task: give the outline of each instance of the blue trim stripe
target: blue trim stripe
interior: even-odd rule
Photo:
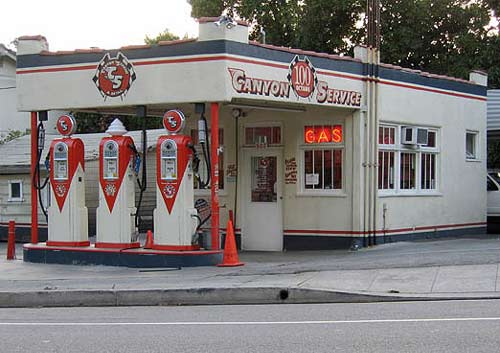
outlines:
[[[187,42],[170,45],[154,46],[147,48],[116,50],[109,51],[111,56],[115,56],[119,50],[131,61],[143,59],[162,58],[185,56],[224,54],[235,55],[255,59],[273,61],[288,65],[297,54],[283,49],[275,49],[237,42],[221,40]],[[381,79],[451,91],[486,97],[487,88],[482,86],[444,79],[423,76],[418,74],[380,66],[379,73]],[[17,60],[17,68],[21,69],[43,67],[59,65],[72,65],[90,63],[94,64],[100,61],[106,52],[98,53],[78,53],[59,55],[18,55]],[[357,61],[341,60],[310,55],[306,55],[317,69],[335,71],[360,76],[360,79],[367,76],[367,66]]]
[[[227,42],[226,48],[228,54],[244,56],[259,59],[281,62],[288,65],[297,54],[284,50],[273,49],[236,42]],[[343,60],[338,60],[307,55],[298,55],[302,58],[307,56],[315,68],[319,69],[343,72],[363,76],[363,64],[357,61]]]
[[[457,91],[462,93],[466,93],[486,97],[487,91],[487,87],[477,85],[437,78],[422,76],[417,73],[407,72],[399,70],[380,67],[379,72],[380,78],[383,79],[430,87],[438,89]]]
[[[174,45],[154,46],[147,48],[132,49],[120,50],[120,49],[101,52],[99,53],[79,53],[59,55],[41,55],[37,54],[27,55],[19,55],[17,58],[17,68],[32,68],[44,66],[67,65],[89,63],[98,63],[107,52],[113,57],[119,52],[121,52],[130,60],[148,59],[152,58],[169,57],[197,55],[204,55],[225,53],[225,41],[203,41],[201,42],[191,42],[179,43]]]

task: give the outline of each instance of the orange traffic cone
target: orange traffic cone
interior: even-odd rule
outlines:
[[[223,259],[222,263],[216,266],[223,267],[230,267],[241,266],[245,263],[239,262],[236,245],[234,233],[233,225],[231,220],[229,220],[227,225],[227,229],[225,243]]]
[[[153,234],[151,230],[148,230],[147,232],[146,241],[144,247],[144,249],[151,249],[153,245]]]

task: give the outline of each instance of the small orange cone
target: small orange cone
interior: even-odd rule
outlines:
[[[227,229],[225,243],[223,259],[222,263],[216,266],[223,267],[230,267],[241,266],[245,263],[240,262],[238,257],[235,239],[234,233],[233,224],[231,220],[229,220],[227,225]]]
[[[144,247],[144,249],[151,249],[153,245],[153,234],[151,230],[148,230],[147,232],[146,241]]]

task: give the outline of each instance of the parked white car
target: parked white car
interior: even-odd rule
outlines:
[[[495,171],[488,171],[487,178],[487,217],[500,217],[500,172]]]

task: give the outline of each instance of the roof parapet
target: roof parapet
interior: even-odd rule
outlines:
[[[488,77],[487,73],[484,72],[479,70],[473,70],[469,75],[469,80],[474,83],[481,86],[487,86]]]
[[[17,55],[21,55],[38,54],[44,51],[48,51],[49,47],[47,40],[44,36],[38,35],[33,36],[22,36],[17,39],[18,40],[17,51]]]
[[[199,27],[199,36],[198,41],[228,40],[248,44],[249,40],[249,25],[245,22],[237,21],[227,16],[222,16],[218,18],[208,18],[206,17],[198,19]]]

